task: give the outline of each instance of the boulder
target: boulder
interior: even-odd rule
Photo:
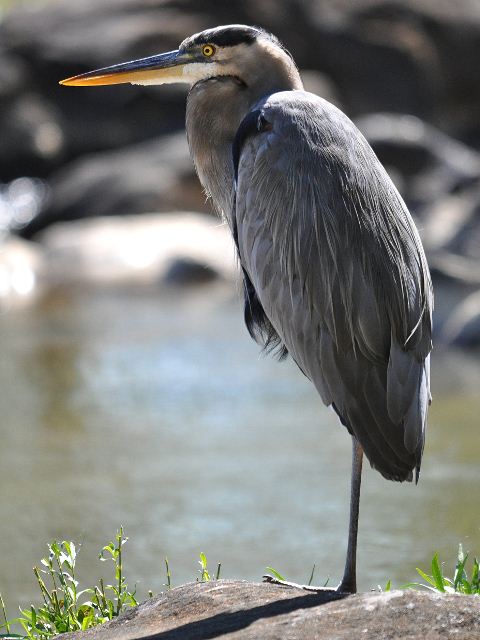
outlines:
[[[439,274],[452,280],[463,284],[480,286],[480,179],[478,181],[458,192],[454,192],[425,208],[422,219],[422,232],[431,269],[434,274]]]
[[[458,192],[452,194],[429,207],[425,215],[425,230],[429,239],[429,247],[432,252],[438,250],[461,256],[480,265],[480,178],[473,185]]]
[[[24,237],[30,238],[44,228],[56,222],[90,217],[135,214],[149,211],[166,212],[177,210],[190,210],[211,212],[212,208],[207,201],[197,177],[190,157],[184,131],[150,141],[130,146],[123,149],[88,155],[70,163],[53,175],[50,182],[49,198],[45,201],[42,212],[20,231]]]
[[[480,153],[449,136],[417,117],[409,115],[388,113],[374,113],[357,119],[356,123],[369,142],[384,165],[394,178],[399,175],[401,182],[398,186],[408,204],[422,220],[428,208],[436,205],[451,194],[462,194],[471,190],[472,185],[480,185]]]
[[[181,285],[197,285],[211,282],[217,280],[220,274],[213,268],[203,262],[187,257],[179,257],[171,261],[164,275],[164,279],[165,283],[176,286]]]
[[[457,347],[472,348],[480,346],[480,289],[474,293],[468,296],[451,312],[444,325],[440,337],[441,341],[445,344],[452,345]]]
[[[323,638],[330,640],[347,640],[362,638],[389,640],[437,640],[441,638],[454,638],[458,640],[476,640],[480,633],[480,599],[475,596],[443,595],[408,590],[382,593],[367,593],[344,597],[328,593],[309,593],[300,589],[236,581],[221,580],[212,582],[187,584],[150,599],[113,621],[87,631],[57,636],[62,640],[198,640],[209,638],[236,638],[244,640],[271,640],[281,638],[308,640]]]
[[[53,225],[36,237],[45,257],[44,278],[49,287],[69,287],[73,285],[112,286],[126,285],[199,284],[220,278],[231,283],[237,278],[237,271],[233,243],[229,230],[212,217],[193,213],[175,213],[99,218]]]

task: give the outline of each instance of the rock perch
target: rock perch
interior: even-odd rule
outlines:
[[[314,594],[297,589],[239,581],[221,580],[205,583],[191,583],[174,589],[146,601],[114,621],[87,631],[59,636],[60,640],[191,640],[211,638],[227,638],[247,640],[297,639],[302,640],[356,640],[360,638],[388,640],[436,640],[448,638],[459,640],[478,640],[480,636],[480,598],[476,596],[444,595],[410,590],[379,593],[373,592],[344,597],[332,593]]]

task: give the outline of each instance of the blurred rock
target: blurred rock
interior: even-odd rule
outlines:
[[[167,284],[178,285],[191,285],[207,283],[217,279],[219,277],[219,273],[209,266],[205,264],[189,258],[177,258],[169,265],[163,279]]]
[[[480,179],[476,183],[435,202],[426,208],[422,220],[422,233],[425,240],[425,246],[430,266],[434,275],[438,274],[467,284],[480,285]]]
[[[2,63],[0,66],[0,97],[1,101],[0,105],[9,99],[20,93],[24,90],[24,84],[28,74],[28,67],[19,56],[16,56],[0,48],[0,56]]]
[[[469,146],[480,148],[480,76],[477,62],[480,45],[480,12],[478,2],[467,0],[357,0],[249,0],[228,2],[181,0],[78,0],[74,2],[51,0],[47,3],[17,3],[0,22],[0,181],[5,182],[26,175],[45,178],[50,188],[42,211],[23,231],[28,238],[54,223],[88,217],[180,210],[211,211],[193,171],[184,135],[185,86],[76,88],[59,87],[59,79],[94,68],[175,48],[184,37],[204,28],[234,22],[257,24],[275,32],[291,51],[303,72],[307,88],[326,97],[355,118],[394,179],[416,217],[436,282],[457,290],[460,300],[480,285],[480,154]],[[138,229],[128,217],[123,228],[117,218],[61,226],[43,233],[49,253],[48,276],[59,281],[152,279],[157,272],[169,280],[196,278],[205,257],[192,254],[189,247],[172,255],[156,245],[163,233],[178,248],[180,235],[170,215],[147,231],[144,217]],[[116,249],[106,229],[114,229],[113,238],[125,253],[131,241],[150,266],[136,270]],[[59,267],[54,266],[53,256],[58,257]],[[211,265],[214,274],[223,270]],[[444,304],[447,316],[452,308]],[[214,219],[204,224],[218,225]]]
[[[321,67],[335,80],[350,113],[386,110],[418,115],[456,137],[478,139],[479,128],[474,115],[480,96],[480,84],[472,56],[480,42],[479,4],[465,0],[452,4],[445,0],[404,0],[400,2],[369,0],[354,3],[345,1],[332,3],[319,1],[314,3],[326,37],[322,37],[319,53],[324,61]]]
[[[427,257],[431,273],[435,284],[438,278],[446,279],[464,285],[476,285],[480,284],[480,266],[477,262],[456,254],[442,251],[432,253],[428,253]]]
[[[40,230],[58,221],[97,216],[126,215],[151,211],[161,212],[179,210],[211,211],[194,170],[189,154],[185,134],[181,132],[152,141],[118,150],[85,156],[67,165],[53,176],[50,185],[50,195],[41,214],[22,230],[23,237],[31,237]]]
[[[38,238],[45,254],[45,278],[50,287],[84,284],[106,286],[129,284],[152,285],[167,281],[171,285],[175,280],[175,266],[177,264],[176,284],[192,283],[194,265],[212,275],[210,279],[221,278],[230,282],[235,281],[237,272],[231,235],[227,228],[212,217],[193,213],[148,215],[101,218],[53,225],[43,232]],[[179,277],[178,265],[191,264],[190,277]]]
[[[395,114],[372,114],[356,120],[358,125],[391,175],[410,209],[416,218],[434,280],[440,277],[465,286],[480,285],[480,154],[415,117]]]
[[[63,161],[87,153],[142,141],[183,127],[185,89],[175,86],[158,89],[133,87],[75,89],[58,86],[58,79],[96,67],[173,48],[187,35],[204,28],[231,22],[258,24],[276,33],[293,53],[300,67],[319,71],[329,79],[349,115],[385,110],[415,114],[461,138],[480,140],[480,126],[475,109],[480,101],[480,84],[476,61],[480,40],[480,25],[478,5],[467,0],[458,0],[455,4],[433,0],[406,0],[401,4],[387,0],[363,0],[353,3],[348,0],[291,0],[219,3],[208,0],[200,5],[194,0],[111,0],[104,2],[85,0],[70,3],[54,0],[46,4],[26,3],[14,5],[0,24],[0,68],[9,81],[0,112],[0,129],[2,137],[11,129],[20,133],[16,150],[10,143],[8,153],[0,148],[0,178],[5,179],[30,173],[34,160],[38,160],[38,175],[46,175]],[[23,128],[25,115],[16,117],[15,104],[25,105],[25,99],[37,115],[29,115],[30,135]],[[38,148],[30,141],[40,139],[49,143]],[[20,80],[15,80],[11,68],[18,70]]]
[[[429,247],[432,252],[438,250],[462,256],[477,263],[480,270],[480,179],[470,187],[441,200],[437,205],[429,208],[425,217],[425,227],[429,240]]]
[[[30,123],[30,136],[17,136],[17,149],[0,147],[0,177],[4,179],[26,174],[44,176],[66,160],[89,152],[117,147],[147,139],[183,127],[185,89],[177,86],[165,88],[160,102],[155,91],[132,91],[130,87],[103,88],[98,91],[67,91],[57,83],[60,79],[69,75],[116,61],[149,53],[154,49],[172,48],[178,41],[179,23],[170,35],[161,11],[150,3],[119,0],[104,3],[82,0],[75,3],[56,2],[46,5],[27,4],[13,7],[0,24],[0,40],[8,57],[5,61],[0,51],[0,68],[7,67],[13,58],[17,65],[22,65],[22,79],[0,110],[0,131],[8,137],[9,129],[22,131],[23,119],[14,106],[19,100],[50,105],[49,127],[60,132],[61,145],[49,159],[50,163],[45,165],[43,156],[30,143],[30,138],[37,139],[40,134],[37,127],[45,124],[44,118],[39,124],[33,119]],[[35,159],[38,163],[37,173],[32,173],[30,168]]]
[[[12,180],[20,175],[41,176],[47,175],[50,171],[58,165],[59,159],[63,158],[63,153],[65,140],[63,131],[59,123],[59,116],[54,105],[38,94],[25,92],[8,101],[1,110],[1,131],[2,143],[0,149],[0,176],[5,180]],[[21,173],[17,170],[21,166]]]
[[[480,183],[480,153],[455,140],[415,116],[392,114],[376,113],[357,119],[356,123],[370,143],[387,170],[401,176],[401,192],[408,205],[413,208],[417,215],[422,216],[425,208],[453,193],[460,193],[475,183]]]
[[[440,336],[443,343],[454,346],[471,348],[480,346],[480,290],[465,298],[453,311],[446,321]]]
[[[301,76],[305,90],[320,96],[327,100],[339,108],[344,110],[337,88],[330,78],[325,74],[315,70],[305,69],[301,69]]]

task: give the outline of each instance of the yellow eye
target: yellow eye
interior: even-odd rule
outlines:
[[[207,57],[212,57],[215,52],[215,47],[212,45],[208,44],[203,46],[202,51],[203,55]]]

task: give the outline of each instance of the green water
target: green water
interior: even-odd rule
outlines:
[[[196,578],[198,553],[204,550],[213,566],[221,560],[224,576],[259,580],[269,564],[293,580],[305,582],[315,561],[318,583],[330,575],[334,584],[340,577],[345,549],[349,489],[350,439],[332,412],[324,407],[311,386],[289,361],[281,364],[261,356],[243,327],[240,302],[222,289],[208,288],[192,293],[81,291],[67,297],[59,294],[28,310],[5,313],[0,317],[1,352],[0,371],[2,434],[0,453],[0,588],[14,616],[16,604],[38,599],[31,569],[45,552],[45,543],[55,537],[82,542],[80,578],[93,583],[99,575],[98,551],[122,523],[130,538],[124,570],[144,595],[148,588],[159,591],[165,581],[163,558],[168,555],[175,585]],[[437,353],[433,363],[434,398],[420,485],[394,485],[367,468],[364,474],[359,547],[360,589],[368,590],[390,578],[397,585],[414,578],[414,566],[426,566],[435,550],[452,561],[458,543],[480,554],[479,480],[480,368],[476,354]]]

